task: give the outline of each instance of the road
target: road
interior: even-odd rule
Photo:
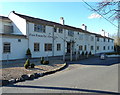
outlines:
[[[116,59],[114,58],[111,60],[111,59],[104,60],[102,61],[98,59],[97,60],[98,62],[102,62],[101,65],[95,65],[96,62],[95,61],[96,59],[90,59],[84,60],[74,63],[74,62],[69,65],[66,69],[51,75],[48,75],[32,81],[28,81],[22,82],[12,85],[7,86],[2,88],[3,93],[95,93],[112,94],[116,94],[114,93],[118,92],[118,64],[113,64],[112,66],[110,62],[115,63]],[[106,63],[107,61],[107,65],[105,65]],[[91,65],[89,64],[87,63],[91,63]],[[108,65],[109,62],[110,65]]]

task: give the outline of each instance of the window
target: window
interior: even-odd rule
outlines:
[[[108,49],[109,51],[109,47],[108,45]]]
[[[91,50],[94,50],[94,48],[95,47],[91,46]]]
[[[35,52],[39,51],[39,43],[34,43],[34,50]]]
[[[45,31],[45,27],[46,26],[42,25],[35,24],[34,27],[34,31],[36,32],[40,32],[44,33]]]
[[[109,43],[109,38],[108,41]]]
[[[63,29],[59,28],[59,33],[63,33]]]
[[[97,46],[97,50],[99,50],[99,46]]]
[[[104,41],[105,43],[105,39],[104,37]]]
[[[99,41],[99,37],[97,37],[97,41]]]
[[[4,25],[4,33],[12,33],[13,31],[13,26]]]
[[[113,51],[113,46],[111,48]]]
[[[94,37],[92,35],[91,37],[91,41],[94,41]]]
[[[54,28],[54,32],[57,32],[57,28],[55,26]]]
[[[105,50],[105,46],[104,45],[103,50]]]
[[[57,51],[60,51],[61,49],[61,44],[57,44]]]
[[[68,30],[68,36],[72,36],[73,38],[74,34],[74,31]]]
[[[83,50],[83,46],[81,44],[79,47],[79,50]]]
[[[87,50],[87,46],[85,44],[84,49],[85,50]]]
[[[79,37],[80,40],[83,40],[83,34],[80,34]]]
[[[10,53],[11,47],[10,43],[4,43],[3,46],[3,53]]]
[[[21,39],[18,39],[18,42],[21,42]]]
[[[45,51],[52,51],[52,44],[46,43],[45,46]]]

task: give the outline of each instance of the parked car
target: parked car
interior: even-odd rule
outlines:
[[[105,54],[101,54],[100,57],[100,59],[104,60],[106,58]]]

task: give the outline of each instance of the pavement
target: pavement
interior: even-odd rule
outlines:
[[[80,60],[76,62],[69,62],[69,67],[66,69],[62,71],[58,72],[54,74],[39,78],[40,79],[36,79],[33,81],[27,81],[15,84],[2,87],[2,92],[5,93],[96,93],[100,94],[102,93],[103,95],[106,94],[112,94],[110,95],[118,94],[118,67],[120,62],[119,58],[108,58],[105,60],[101,60],[97,57],[95,58],[91,58],[83,60]]]

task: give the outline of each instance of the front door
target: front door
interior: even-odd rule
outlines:
[[[67,45],[67,53],[70,53],[70,42],[68,42]]]

